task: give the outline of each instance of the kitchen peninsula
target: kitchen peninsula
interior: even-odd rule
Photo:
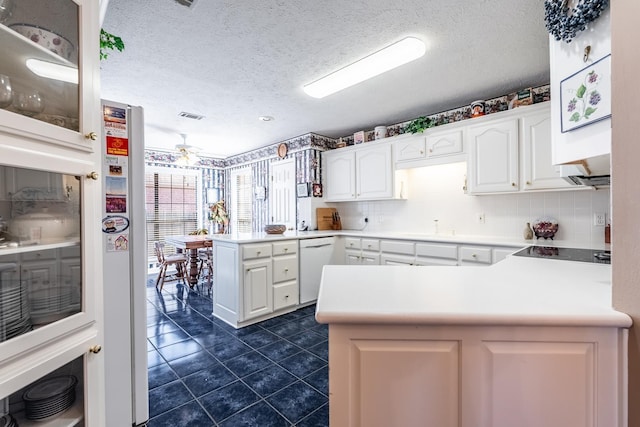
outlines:
[[[330,425],[356,426],[421,425],[491,427],[509,427],[517,425],[555,426],[626,426],[627,339],[631,318],[611,308],[611,265],[510,256],[490,267],[437,267],[327,266],[324,270],[316,312],[317,321],[329,324]]]

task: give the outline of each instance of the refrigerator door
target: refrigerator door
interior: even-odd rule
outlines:
[[[142,425],[149,419],[148,398],[146,320],[146,279],[147,263],[144,200],[144,121],[143,108],[102,100],[103,200],[103,215],[102,219],[104,278],[106,401],[106,426]]]

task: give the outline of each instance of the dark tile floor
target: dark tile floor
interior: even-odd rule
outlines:
[[[212,426],[307,427],[328,426],[328,330],[326,325],[318,324],[314,319],[315,306],[305,307],[294,312],[237,330],[212,316],[212,301],[205,286],[199,285],[194,291],[176,282],[166,282],[163,292],[156,292],[154,278],[150,276],[147,287],[147,318],[150,427],[208,427]]]

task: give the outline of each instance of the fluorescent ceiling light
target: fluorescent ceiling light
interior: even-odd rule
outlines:
[[[78,84],[78,69],[76,68],[31,58],[26,60],[27,67],[34,73],[39,76],[47,78],[66,82],[76,84]]]
[[[423,56],[426,50],[425,42],[413,37],[408,37],[389,46],[345,67],[309,84],[304,86],[304,91],[309,95],[316,98],[321,98],[378,75]]]

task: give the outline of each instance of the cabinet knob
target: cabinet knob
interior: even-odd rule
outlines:
[[[511,184],[512,187],[515,187],[516,185],[515,181],[514,183],[513,181]]]
[[[260,255],[261,253],[261,251],[257,251],[257,255]]]
[[[288,268],[285,268],[284,271],[286,273],[289,271]]]
[[[89,352],[96,354],[100,352],[102,348],[101,345],[97,345],[97,344],[90,347]]]
[[[97,139],[97,135],[96,132],[90,132],[87,134],[85,134],[85,138],[94,141]]]
[[[477,255],[476,254],[472,254],[473,259],[474,258],[477,258]]]
[[[420,150],[419,152],[420,154],[424,154],[424,150]]]
[[[96,172],[94,171],[86,175],[87,178],[94,180],[98,180],[99,174]]]
[[[429,149],[429,153],[433,153],[433,149]]]
[[[284,252],[287,252],[288,250],[288,248],[284,248]]]
[[[531,182],[530,181],[526,181],[526,185],[531,185]]]

